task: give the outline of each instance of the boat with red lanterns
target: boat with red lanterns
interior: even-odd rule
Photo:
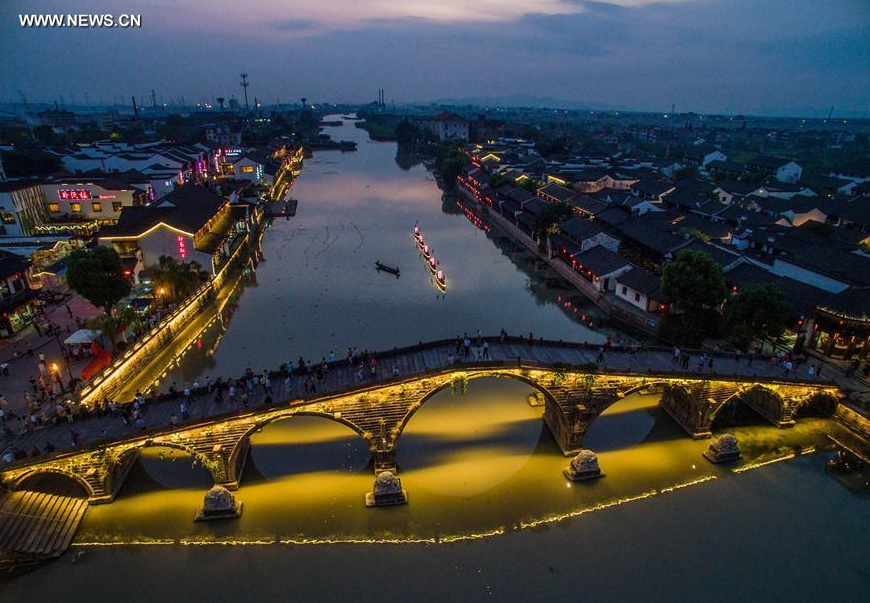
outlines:
[[[438,287],[442,292],[446,291],[446,278],[443,270],[439,269],[435,272],[435,282]]]

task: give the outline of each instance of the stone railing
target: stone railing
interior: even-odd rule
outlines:
[[[112,397],[131,379],[140,372],[160,352],[173,341],[177,334],[187,327],[214,298],[217,292],[225,284],[229,269],[246,247],[240,244],[220,271],[184,301],[109,365],[89,381],[80,392],[80,403],[89,405],[95,402]]]

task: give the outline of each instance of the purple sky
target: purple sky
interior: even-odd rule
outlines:
[[[371,0],[214,0],[206,3],[181,0],[29,0],[0,1],[0,101],[19,100],[19,89],[31,100],[55,100],[60,93],[68,101],[128,99],[132,95],[148,100],[152,87],[164,101],[184,96],[188,102],[241,95],[237,73],[247,71],[251,83],[249,93],[267,103],[296,101],[302,96],[319,101],[362,101],[375,99],[377,87],[386,88],[386,100],[400,102],[469,97],[546,97],[612,107],[659,111],[670,109],[738,113],[825,113],[832,104],[840,116],[870,114],[870,0],[699,0],[586,2],[581,0]],[[142,29],[32,29],[19,26],[19,13],[140,13]]]

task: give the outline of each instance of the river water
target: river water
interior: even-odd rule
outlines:
[[[366,509],[362,497],[373,486],[369,452],[353,431],[311,416],[273,423],[256,435],[237,498],[244,503],[241,519],[197,524],[191,520],[211,484],[207,472],[172,450],[149,449],[133,469],[114,504],[90,507],[69,555],[11,581],[0,590],[4,601],[57,597],[72,601],[237,600],[257,594],[286,601],[341,596],[349,600],[580,600],[801,600],[865,600],[870,574],[860,560],[870,542],[870,502],[825,473],[826,454],[803,455],[842,429],[821,417],[805,416],[793,430],[777,430],[748,413],[727,429],[739,438],[744,458],[732,466],[713,466],[700,455],[710,442],[690,440],[658,406],[655,395],[633,395],[613,406],[591,426],[584,445],[598,452],[604,479],[572,484],[560,472],[568,464],[542,422],[542,408],[528,405],[529,386],[503,378],[470,381],[466,395],[439,392],[417,412],[399,441],[396,460],[410,504],[387,509]],[[273,367],[299,356],[343,355],[349,345],[375,350],[480,330],[519,332],[570,340],[600,341],[603,332],[622,338],[596,311],[497,232],[480,230],[441,195],[422,165],[404,171],[395,161],[395,144],[369,142],[364,132],[347,124],[331,131],[335,139],[357,139],[357,153],[317,153],[292,189],[300,204],[296,218],[276,221],[263,240],[264,258],[255,275],[160,383],[240,373],[246,367]],[[417,220],[449,279],[445,296],[435,287],[410,235]],[[373,271],[375,259],[402,267],[401,279]]]

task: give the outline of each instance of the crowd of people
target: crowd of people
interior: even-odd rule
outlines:
[[[177,405],[169,415],[169,425],[173,427],[189,420],[197,406],[209,399],[215,404],[239,405],[243,408],[252,405],[268,405],[273,403],[274,387],[273,376],[267,371],[256,373],[249,367],[240,378],[205,377],[203,383],[197,380],[180,387],[174,381],[163,395],[154,387],[146,393],[137,390],[132,403],[118,403],[108,398],[89,406],[62,399],[59,379],[46,370],[44,354],[39,352],[40,378],[31,379],[32,393],[27,393],[28,413],[14,413],[5,397],[0,394],[0,427],[7,436],[27,433],[41,427],[65,422],[71,424],[94,417],[110,417],[119,419],[126,426],[141,431],[147,430],[146,409],[159,400]],[[342,366],[333,349],[318,362],[300,356],[297,361],[283,366],[283,396],[292,395],[295,379],[301,380],[298,395],[310,396],[323,389],[330,371]],[[448,356],[448,364],[491,359],[490,342],[478,331],[474,337],[464,334],[454,338],[452,351]],[[374,352],[348,347],[345,359],[357,383],[378,377],[380,366]],[[720,351],[702,352],[694,358],[688,351],[675,346],[670,351],[671,363],[683,371],[713,372]],[[617,344],[608,338],[598,349],[596,364],[605,366],[608,354],[614,349],[632,356],[650,351],[644,342],[628,343],[622,338]],[[807,359],[778,351],[768,361],[782,368],[784,377],[793,377]],[[34,446],[24,451],[12,447],[4,452],[3,461],[8,462],[55,452],[55,446],[48,442],[41,451]],[[807,364],[805,371],[808,376],[821,376],[821,366]],[[70,445],[75,448],[79,446],[80,435],[71,427],[69,432]],[[745,355],[747,367],[760,358],[760,350]],[[519,338],[520,343],[537,345],[533,333]],[[389,373],[394,377],[399,376],[399,368],[395,363]],[[103,429],[99,438],[88,438],[93,442],[109,438]],[[509,337],[503,328],[498,339],[503,342]],[[742,359],[739,351],[730,354],[738,363]],[[5,369],[0,364],[0,375]]]

